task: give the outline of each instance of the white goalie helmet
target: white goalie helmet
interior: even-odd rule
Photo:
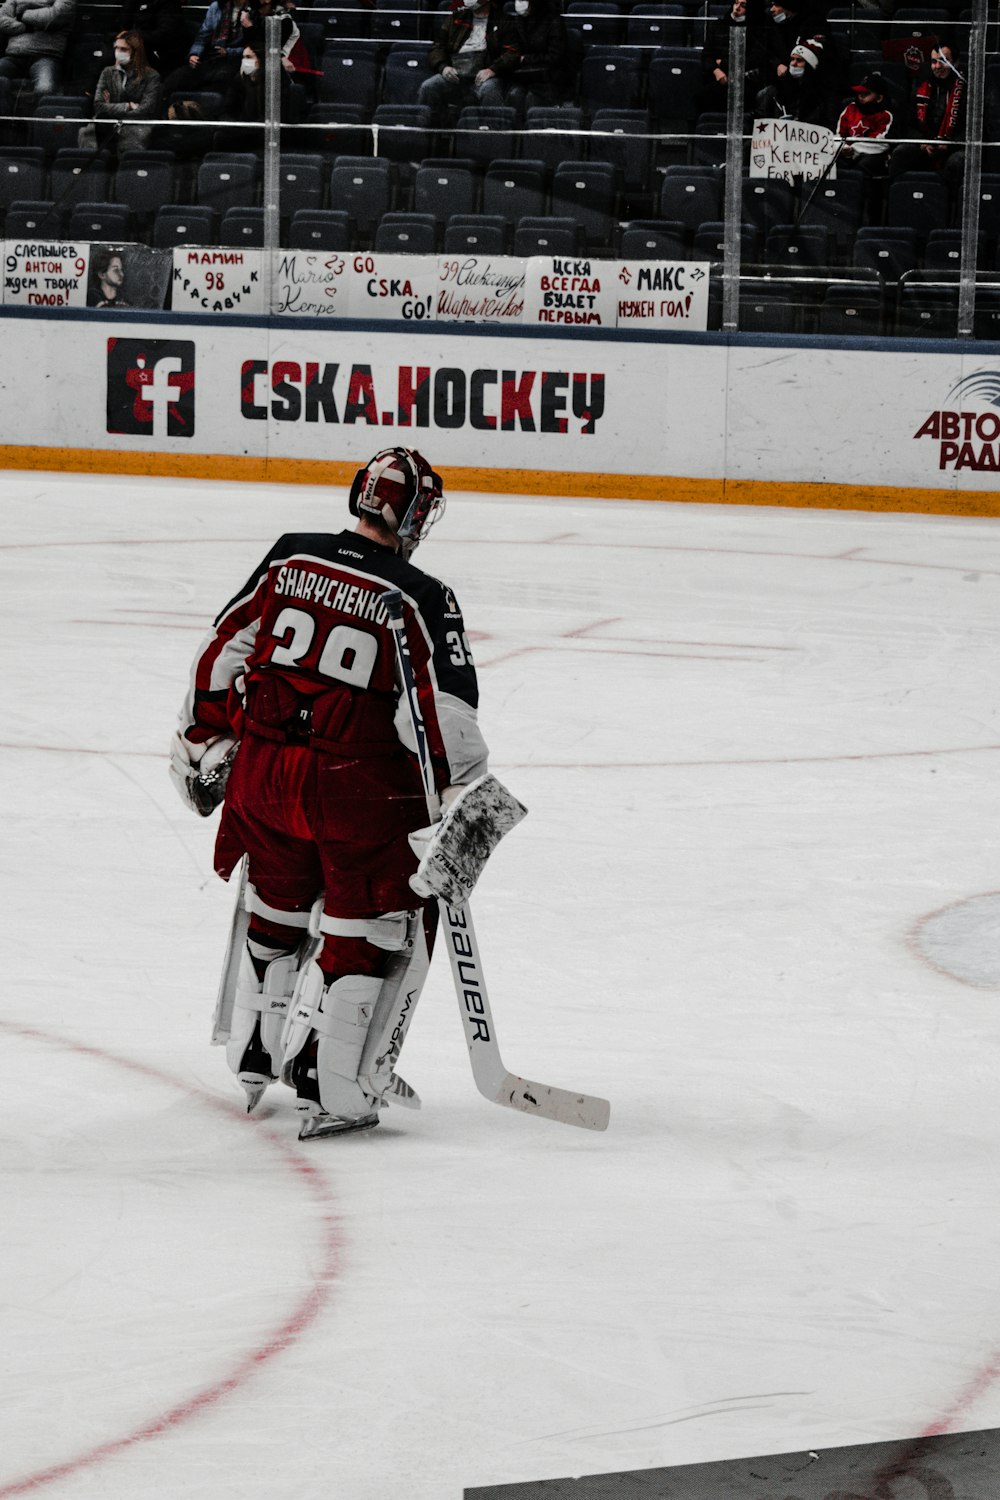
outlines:
[[[417,451],[402,447],[382,449],[356,475],[351,488],[349,505],[351,515],[381,520],[399,539],[405,556],[409,555],[444,512],[445,500],[441,478]]]

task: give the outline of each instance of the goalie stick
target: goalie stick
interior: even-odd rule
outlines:
[[[609,1101],[529,1080],[507,1071],[500,1054],[469,903],[456,908],[440,897],[438,904],[447,939],[448,952],[474,1078],[478,1090],[492,1102],[529,1114],[596,1131],[606,1130],[610,1117]],[[441,814],[406,633],[401,591],[392,589],[382,595],[392,630],[401,680],[407,702],[431,823],[438,821]]]

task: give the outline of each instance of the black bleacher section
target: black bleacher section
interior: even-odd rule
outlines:
[[[704,106],[701,48],[707,22],[727,10],[724,0],[564,0],[563,11],[575,60],[575,91],[560,105],[465,107],[436,129],[418,97],[430,44],[448,8],[444,0],[344,0],[331,7],[300,5],[296,16],[316,73],[293,84],[280,170],[282,244],[295,249],[709,259],[717,268],[724,254],[723,203],[726,117]],[[740,250],[745,276],[740,327],[767,332],[953,334],[961,243],[958,197],[940,173],[907,172],[874,187],[862,172],[842,167],[834,178],[795,184],[746,178],[741,184]],[[161,145],[155,130],[147,151],[81,150],[78,126],[92,113],[95,78],[109,59],[117,6],[83,5],[65,60],[61,93],[38,100],[24,87],[0,81],[0,229],[5,235],[58,234],[115,241],[133,237],[161,247],[184,243],[254,245],[263,242],[262,151],[252,134],[245,150],[218,150],[207,128],[195,154]],[[887,76],[899,106],[913,81],[903,60],[882,51],[886,38],[963,38],[970,14],[955,0],[945,6],[901,6],[888,18],[858,4],[831,8],[826,30],[843,61],[845,80],[875,66]],[[1000,78],[1000,21],[988,26],[983,169],[979,200],[981,273],[1000,276],[1000,143]],[[995,338],[1000,314],[984,293],[979,328]],[[221,121],[223,96],[201,93],[206,113]]]

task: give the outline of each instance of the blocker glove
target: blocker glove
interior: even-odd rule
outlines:
[[[490,772],[465,786],[447,789],[441,798],[445,809],[440,821],[426,828],[416,830],[409,835],[409,842],[419,861],[418,868],[408,881],[415,892],[425,898],[436,897],[455,907],[463,904],[470,896],[490,855],[502,837],[526,816],[527,810]]]
[[[178,729],[171,740],[169,772],[183,803],[200,816],[208,816],[223,800],[229,774],[239,742],[228,736],[218,736],[202,744],[193,744]]]

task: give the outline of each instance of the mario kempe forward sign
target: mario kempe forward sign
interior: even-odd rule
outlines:
[[[751,144],[749,178],[767,178],[791,181],[797,178],[814,179],[824,176],[831,178],[835,175],[835,162],[842,140],[835,132],[825,127],[789,119],[762,118],[754,121]]]

